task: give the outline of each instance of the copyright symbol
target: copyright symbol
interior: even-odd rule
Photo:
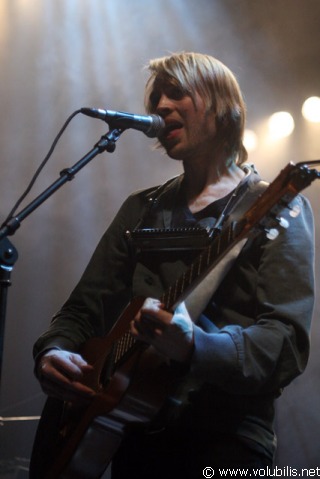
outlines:
[[[214,475],[214,470],[210,467],[205,467],[203,470],[203,476],[207,478],[212,478]]]

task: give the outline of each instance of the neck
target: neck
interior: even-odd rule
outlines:
[[[239,183],[246,173],[232,161],[229,165],[225,162],[218,167],[217,162],[207,163],[204,165],[194,164],[190,162],[184,165],[185,174],[184,177],[184,187],[186,199],[189,207],[193,212],[198,211],[212,202],[225,196],[231,192]]]
[[[184,162],[184,181],[186,190],[192,194],[198,195],[205,189],[219,187],[220,184],[228,184],[236,186],[243,177],[245,172],[233,161],[229,163],[227,162],[219,163],[213,160],[212,162],[201,163],[197,162]]]

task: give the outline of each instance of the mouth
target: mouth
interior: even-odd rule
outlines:
[[[166,125],[164,131],[162,135],[162,138],[167,139],[173,138],[177,135],[179,134],[179,130],[181,130],[183,126],[181,122],[175,121],[169,121],[171,122],[166,122]]]

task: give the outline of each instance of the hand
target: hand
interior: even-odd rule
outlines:
[[[86,386],[80,382],[84,373],[92,370],[92,367],[78,354],[62,350],[51,349],[42,355],[38,363],[36,372],[42,388],[46,394],[66,401],[78,401],[82,398],[87,400],[95,394],[94,390]]]
[[[131,332],[135,337],[152,345],[161,353],[173,360],[181,362],[185,362],[190,359],[193,349],[193,324],[184,303],[178,306],[174,314],[165,310],[163,305],[159,300],[147,298],[139,312],[131,323]]]

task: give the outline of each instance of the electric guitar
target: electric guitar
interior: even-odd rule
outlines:
[[[103,474],[125,435],[133,424],[149,424],[159,413],[170,396],[174,395],[176,384],[178,380],[177,373],[170,367],[166,358],[160,355],[153,347],[133,338],[129,330],[131,320],[141,308],[145,298],[136,297],[123,312],[108,335],[104,337],[90,339],[85,345],[81,353],[93,367],[93,371],[85,375],[83,383],[95,390],[96,394],[87,406],[65,405],[68,411],[66,423],[61,429],[61,433],[64,437],[63,447],[47,474],[46,479],[69,478],[97,479]],[[318,170],[310,169],[304,164],[289,163],[259,197],[241,218],[223,227],[221,231],[201,253],[188,269],[163,295],[161,299],[168,311],[173,311],[176,307],[228,253],[240,241],[267,231],[269,236],[276,232],[279,226],[286,226],[279,216],[283,208],[288,208],[292,217],[299,215],[299,210],[290,206],[291,200],[315,179],[320,177]]]

